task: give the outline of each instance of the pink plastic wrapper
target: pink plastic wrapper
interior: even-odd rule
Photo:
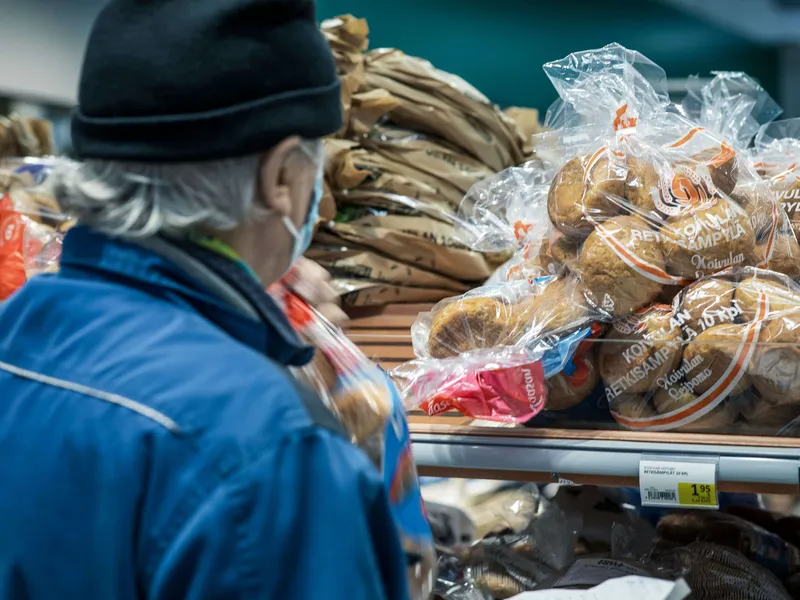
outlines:
[[[494,370],[467,372],[445,383],[437,394],[421,404],[420,408],[431,416],[455,409],[463,414],[489,420],[514,423],[525,422],[537,415],[544,407],[546,400],[546,391],[543,366],[538,362]]]

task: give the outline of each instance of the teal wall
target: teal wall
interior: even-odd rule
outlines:
[[[319,16],[324,19],[344,12],[367,18],[371,29],[371,47],[397,47],[410,54],[427,58],[438,67],[461,75],[502,106],[517,105],[545,108],[555,99],[555,94],[541,67],[543,63],[560,58],[574,51],[598,47],[613,42],[638,50],[663,67],[670,77],[681,77],[696,73],[705,74],[712,70],[742,70],[757,78],[775,98],[777,91],[777,55],[774,49],[753,45],[734,35],[652,0],[464,0],[317,0]]]

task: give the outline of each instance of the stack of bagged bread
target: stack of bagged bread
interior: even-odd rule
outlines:
[[[535,110],[511,109],[506,115],[468,83],[454,75],[437,69],[425,60],[407,55],[398,50],[367,50],[369,30],[366,21],[348,15],[325,21],[321,27],[333,50],[342,83],[343,128],[326,142],[325,193],[320,211],[322,222],[308,256],[330,270],[346,305],[364,306],[401,302],[432,302],[464,291],[486,280],[510,254],[474,251],[461,240],[457,210],[463,195],[476,183],[504,168],[522,163],[532,154],[531,135],[540,131]]]
[[[641,430],[707,432],[776,433],[800,416],[800,339],[800,288],[793,280],[800,275],[800,247],[786,210],[781,210],[776,183],[746,149],[762,122],[780,112],[757,83],[741,74],[720,73],[708,85],[696,87],[682,107],[670,106],[664,71],[641,55],[616,44],[572,55],[543,67],[562,98],[548,111],[547,130],[536,143],[538,161],[482,181],[466,196],[461,212],[479,249],[517,247],[516,257],[495,276],[494,285],[442,303],[420,318],[415,330],[416,372],[422,382],[426,371],[463,379],[464,369],[479,369],[481,376],[540,363],[546,398],[536,398],[542,415],[555,415],[560,424],[575,425],[609,416],[623,427]],[[483,418],[498,418],[495,401],[487,397]],[[568,355],[555,365],[554,355]]]

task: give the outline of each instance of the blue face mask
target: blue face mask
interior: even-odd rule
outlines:
[[[287,215],[283,217],[283,223],[286,228],[294,238],[294,244],[291,257],[290,267],[303,255],[310,245],[312,239],[313,229],[319,215],[319,207],[323,192],[324,171],[321,167],[317,172],[314,189],[309,208],[309,211],[304,225],[298,230]]]

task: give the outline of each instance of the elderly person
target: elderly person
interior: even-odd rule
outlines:
[[[2,599],[48,600],[191,599],[380,600],[406,597],[405,560],[379,474],[360,450],[350,444],[320,400],[296,383],[286,368],[309,362],[313,351],[302,344],[263,289],[286,273],[308,246],[321,192],[322,155],[319,138],[340,128],[340,89],[330,51],[317,27],[312,0],[111,0],[96,21],[88,44],[80,84],[80,103],[73,120],[73,145],[82,162],[53,173],[55,197],[79,222],[65,238],[60,273],[36,277],[0,308],[0,495]]]

